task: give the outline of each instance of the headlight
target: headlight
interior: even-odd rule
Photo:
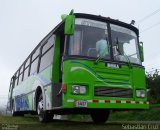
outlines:
[[[136,96],[142,98],[146,97],[145,96],[145,90],[136,90]]]
[[[86,86],[77,85],[73,85],[72,88],[72,93],[75,94],[86,94]]]

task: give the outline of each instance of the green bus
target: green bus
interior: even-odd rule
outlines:
[[[62,15],[62,21],[38,44],[11,78],[9,93],[9,98],[8,107],[11,111],[13,116],[22,116],[27,113],[38,114],[39,121],[44,122],[49,121],[53,119],[54,114],[64,115],[69,114],[90,114],[94,122],[104,123],[108,119],[110,110],[119,110],[148,109],[149,105],[146,94],[145,69],[142,64],[143,60],[143,43],[139,41],[139,32],[137,28],[132,25],[106,17],[95,15],[79,13],[74,13],[71,11],[69,15]]]

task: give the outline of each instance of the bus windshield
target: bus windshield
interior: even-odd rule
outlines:
[[[127,28],[112,24],[110,24],[111,30],[111,40],[109,44],[107,23],[94,20],[87,19],[77,18],[75,22],[75,30],[74,35],[70,36],[69,41],[68,54],[74,56],[84,56],[90,58],[95,58],[97,59],[99,57],[104,59],[102,60],[110,60],[111,58],[111,52],[113,52],[113,57],[115,61],[130,62],[130,63],[141,64],[139,53],[137,38],[137,34],[133,31]],[[114,51],[110,51],[111,44],[112,42],[112,50]]]
[[[138,40],[136,33],[133,31],[129,29],[116,25],[111,24],[110,27],[111,25],[111,34],[112,40],[113,52],[114,60],[128,62],[128,60],[132,63],[141,64],[139,53],[138,45],[137,38]]]
[[[100,56],[105,59],[110,59],[109,43],[108,38],[108,34],[107,25],[105,22],[101,22],[87,19],[79,19],[77,18],[75,22],[76,22],[74,35],[70,37],[69,42],[69,49],[68,54],[71,55],[85,56],[88,57],[96,58]]]

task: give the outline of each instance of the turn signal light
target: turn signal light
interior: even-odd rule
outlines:
[[[66,84],[62,84],[62,85],[61,89],[63,93],[65,93],[67,89],[67,85]]]

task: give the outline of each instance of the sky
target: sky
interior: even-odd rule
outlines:
[[[15,72],[22,63],[38,43],[61,21],[61,15],[69,13],[71,9],[74,9],[74,12],[79,13],[86,13],[105,16],[110,18],[117,19],[124,22],[129,23],[133,20],[138,21],[157,10],[160,9],[160,0],[133,0],[135,1],[127,0],[90,0],[86,1],[80,0],[73,1],[73,0],[19,0],[0,0],[0,74],[0,106],[5,104],[7,100],[10,79]],[[160,69],[160,35],[160,11],[158,13],[138,24],[137,22],[136,26],[140,28],[140,41],[144,41],[144,58],[145,60],[143,64],[146,68],[146,71],[150,71],[154,69]]]

